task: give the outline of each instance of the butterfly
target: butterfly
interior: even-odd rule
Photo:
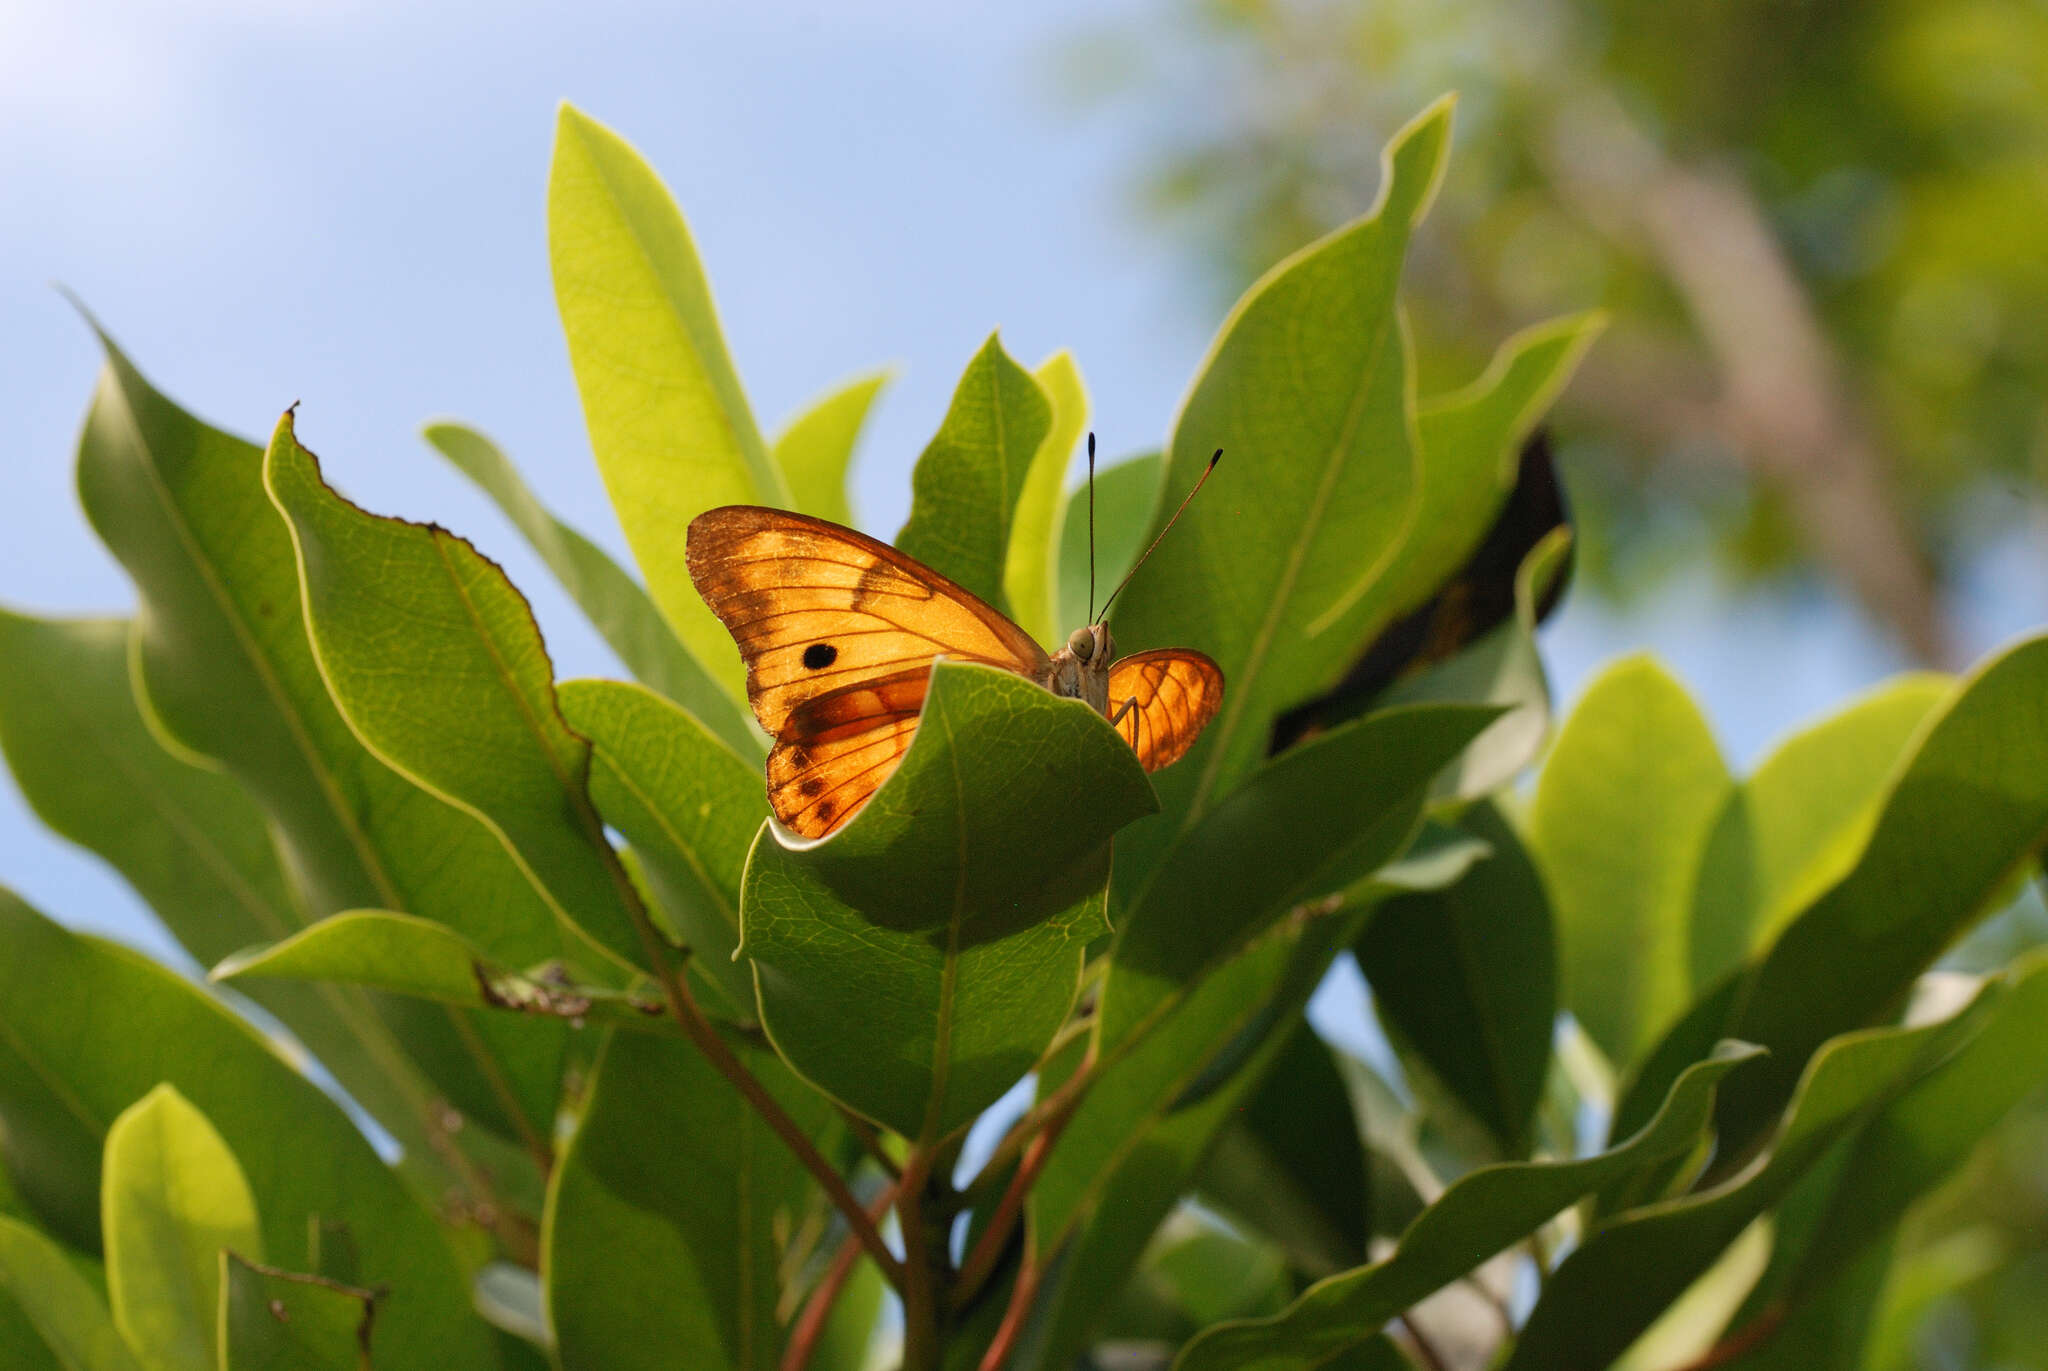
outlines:
[[[1224,675],[1212,659],[1192,649],[1151,650],[1118,659],[1105,616],[1074,631],[1058,651],[1048,654],[1027,632],[972,592],[887,544],[826,520],[766,507],[739,505],[710,509],[690,522],[685,563],[700,595],[734,638],[746,666],[748,698],[758,722],[775,740],[766,762],[768,799],[777,818],[800,837],[821,838],[848,822],[893,771],[915,735],[934,658],[980,663],[1014,672],[1059,695],[1083,700],[1111,721],[1150,772],[1181,758],[1220,706]]]

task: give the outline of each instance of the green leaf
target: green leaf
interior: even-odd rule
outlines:
[[[1095,590],[1098,598],[1107,595],[1133,564],[1140,552],[1160,494],[1161,456],[1152,453],[1097,470],[1094,481]],[[1060,541],[1057,559],[1058,625],[1082,625],[1091,616],[1090,590],[1089,499],[1085,484],[1067,493],[1060,520]]]
[[[102,1214],[109,1301],[115,1322],[132,1347],[146,1350],[152,1365],[164,1371],[213,1371],[217,1364],[222,1250],[230,1248],[260,1258],[263,1250],[255,1199],[233,1153],[209,1121],[170,1084],[160,1085],[118,1116],[107,1131],[102,1170]]]
[[[1029,474],[1054,421],[1053,406],[1035,379],[1009,357],[993,334],[966,368],[940,429],[919,458],[913,472],[913,502],[909,519],[894,541],[901,551],[946,575],[997,608],[1010,612],[1004,584],[1018,509]]]
[[[1296,1025],[1259,1084],[1232,1121],[1222,1129],[1197,1178],[1199,1196],[1244,1228],[1267,1235],[1301,1271],[1319,1277],[1364,1261],[1370,1232],[1368,1220],[1367,1161],[1348,1088],[1327,1046],[1304,1021]]]
[[[1084,1348],[1098,1322],[1138,1265],[1151,1235],[1190,1187],[1218,1133],[1259,1085],[1336,951],[1355,934],[1361,917],[1355,910],[1318,917],[1289,918],[1199,982],[1177,1010],[1114,1057],[1104,1056],[1099,1075],[1075,1110],[1028,1198],[1029,1234],[1044,1271],[1039,1296],[1021,1343],[1016,1366],[1063,1371]]]
[[[1689,927],[1692,892],[1710,826],[1733,786],[1708,726],[1682,685],[1648,656],[1633,656],[1608,667],[1591,685],[1563,727],[1541,775],[1526,837],[1547,884],[1556,918],[1564,1005],[1616,1065],[1625,1066],[1658,1039],[1690,1000]]]
[[[550,1186],[543,1255],[546,1303],[564,1371],[675,1368],[681,1353],[692,1368],[773,1368],[780,1351],[778,1263],[783,1241],[804,1217],[811,1193],[810,1179],[768,1127],[696,1050],[677,1041],[613,1034],[596,1065],[586,1112]],[[808,1133],[831,1127],[831,1109],[766,1052],[739,1047],[742,1058]]]
[[[221,1348],[220,1371],[370,1371],[377,1294],[322,1278],[263,1267],[230,1250],[219,1254],[220,1301],[218,1315]]]
[[[1728,1073],[1759,1055],[1755,1049],[1732,1043],[1726,1051],[1687,1069],[1650,1125],[1623,1145],[1593,1157],[1573,1161],[1506,1163],[1473,1171],[1456,1182],[1407,1229],[1394,1252],[1384,1260],[1316,1283],[1277,1318],[1216,1326],[1196,1338],[1175,1363],[1176,1370],[1308,1371],[1376,1335],[1385,1322],[1494,1255],[1588,1194],[1619,1177],[1691,1150],[1701,1140],[1710,1116],[1715,1088]]]
[[[1692,918],[1691,960],[1694,985],[1715,983],[1772,940],[1793,917],[1850,871],[1871,835],[1888,784],[1910,740],[1954,686],[1950,679],[1929,672],[1899,677],[1783,743],[1728,795],[1711,831],[1700,866]]]
[[[439,421],[425,426],[424,437],[452,464],[480,487],[523,535],[632,674],[644,684],[679,704],[726,744],[745,757],[759,754],[762,745],[746,711],[682,644],[644,589],[601,548],[551,514],[539,501],[503,452],[479,431],[460,424]]]
[[[1537,605],[1567,565],[1572,545],[1570,528],[1559,528],[1546,535],[1525,557],[1515,576],[1515,614],[1447,661],[1396,684],[1381,697],[1380,705],[1458,701],[1497,705],[1508,711],[1479,736],[1439,778],[1433,790],[1439,799],[1469,799],[1488,794],[1510,781],[1539,754],[1548,736],[1551,720],[1549,687],[1535,638]]]
[[[629,840],[660,906],[675,925],[669,931],[693,950],[692,965],[718,985],[738,1017],[751,1020],[755,1011],[752,972],[733,957],[738,944],[741,880],[749,849],[767,811],[762,770],[735,757],[685,712],[640,687],[606,681],[567,681],[560,689],[561,709],[570,726],[592,743],[590,793],[605,821]]]
[[[45,620],[0,611],[0,745],[23,793],[39,817],[55,831],[106,859],[136,889],[183,947],[204,965],[252,942],[286,937],[304,918],[278,860],[263,814],[236,781],[170,753],[149,731],[130,688],[130,623],[117,619]],[[390,1036],[370,1001],[331,989],[280,985],[255,988],[251,997],[286,1024],[370,1113],[403,1137],[424,1138],[406,1125],[417,1106],[374,1048]]]
[[[241,985],[268,979],[313,980],[361,986],[464,1008],[502,1010],[571,1020],[619,1023],[654,1031],[668,1031],[664,1002],[651,991],[640,994],[572,983],[544,967],[530,974],[497,964],[462,935],[436,922],[380,911],[355,911],[332,916],[287,939],[246,948],[219,962],[209,979]]]
[[[140,598],[135,655],[137,692],[152,731],[182,754],[229,772],[263,808],[305,907],[295,924],[355,906],[395,909],[446,922],[515,965],[559,955],[562,936],[551,914],[492,833],[413,785],[366,750],[337,712],[308,644],[290,533],[263,490],[261,450],[195,420],[155,391],[103,336],[108,356],[79,447],[78,489],[94,528],[135,580]],[[552,1026],[510,1021],[465,1023],[436,1008],[387,1000],[373,1017],[352,995],[335,1002],[391,1084],[358,1097],[373,1107],[402,1091],[405,1110],[379,1118],[423,1162],[447,1153],[439,1096],[506,1137],[544,1136],[552,1113],[562,1038]]]
[[[562,721],[546,651],[525,600],[497,568],[465,541],[440,528],[367,514],[325,486],[316,458],[297,443],[290,413],[281,419],[265,461],[266,485],[289,523],[300,564],[309,636],[334,700],[365,745],[424,789],[473,815],[496,834],[551,907],[566,933],[580,933],[630,967],[645,955],[628,910],[634,896],[586,792],[591,746]]]
[[[1717,1123],[1731,1152],[1758,1135],[1787,1099],[1802,1063],[1826,1038],[1873,1020],[1901,999],[1914,978],[1981,916],[2019,870],[2035,859],[2048,832],[2048,721],[2039,704],[2048,694],[2048,636],[2021,642],[1974,670],[1920,729],[1918,746],[1894,774],[1872,833],[1853,869],[1789,924],[1761,960],[1733,1022],[1738,1033],[1771,1049],[1772,1058],[1723,1100]]]
[[[548,236],[555,292],[596,461],[651,596],[684,644],[736,700],[743,697],[744,674],[730,638],[694,590],[684,559],[687,526],[697,514],[727,504],[789,505],[789,489],[763,443],[722,338],[709,290],[688,227],[657,175],[620,136],[565,103],[560,111],[548,191]]]
[[[848,473],[854,450],[875,397],[891,377],[888,371],[878,371],[848,382],[828,393],[795,418],[772,444],[772,456],[788,485],[795,510],[849,527],[854,523],[848,499]]]
[[[1979,1143],[2021,1101],[2048,1081],[2048,954],[2036,952],[2006,973],[1995,1011],[1968,1045],[1906,1088],[1860,1131],[1841,1159],[1832,1166],[1811,1218],[1796,1236],[1782,1232],[1763,1289],[1795,1301],[1835,1281],[1890,1236],[1913,1201],[1957,1173]]]
[[[1074,1001],[1085,943],[1103,932],[1108,837],[1153,802],[1143,773],[1125,742],[1086,703],[1060,698],[1007,671],[942,661],[935,666],[918,730],[900,765],[844,829],[819,842],[789,845],[766,827],[755,842],[743,882],[741,954],[753,962],[764,1026],[780,1052],[805,1078],[849,1106],[914,1140],[943,1138],[973,1119],[1031,1068]]]
[[[97,1216],[102,1143],[112,1119],[158,1084],[168,1082],[206,1116],[239,1163],[255,1198],[265,1249],[272,1259],[296,1263],[307,1251],[312,1222],[345,1219],[364,1285],[389,1286],[395,1295],[379,1326],[380,1347],[392,1366],[431,1366],[447,1371],[482,1371],[497,1364],[488,1329],[471,1313],[467,1281],[450,1244],[423,1201],[383,1163],[336,1103],[288,1066],[253,1029],[174,974],[127,948],[66,931],[0,891],[0,1131],[15,1178],[27,1168],[85,1203],[87,1215]]]
[[[1354,950],[1374,994],[1375,1009],[1404,1054],[1486,1130],[1500,1156],[1526,1156],[1550,1064],[1550,1047],[1556,1010],[1555,955],[1550,911],[1543,885],[1516,832],[1492,803],[1482,803],[1462,817],[1461,824],[1493,850],[1457,883],[1439,891],[1402,895],[1379,904]]]
[[[1756,1218],[1770,1209],[1831,1147],[1876,1116],[1896,1094],[1974,1038],[1999,1011],[2004,988],[1992,985],[1968,1008],[1951,1018],[1927,1026],[1867,1030],[1834,1038],[1813,1055],[1765,1156],[1724,1182],[1677,1199],[1625,1213],[1591,1235],[1552,1274],[1506,1365],[1513,1370],[1603,1365],[1627,1346]]]
[[[1078,367],[1069,353],[1062,351],[1045,360],[1032,374],[1051,406],[1051,421],[1029,464],[1024,484],[1015,506],[1003,578],[1004,596],[1017,623],[1042,644],[1061,645],[1065,635],[1057,604],[1058,562],[1062,532],[1059,519],[1067,470],[1088,422],[1089,398]]]
[[[144,1371],[117,1328],[104,1300],[74,1267],[56,1243],[24,1223],[0,1215],[0,1292],[10,1297],[62,1371]]]
[[[1187,988],[1293,905],[1342,890],[1385,864],[1407,846],[1431,778],[1497,716],[1493,709],[1434,705],[1386,711],[1329,731],[1269,762],[1264,769],[1215,808],[1177,842],[1118,930],[1099,1013],[1098,1039],[1105,1047],[1119,1042],[1176,1004]],[[1284,869],[1275,869],[1273,855],[1287,853]]]

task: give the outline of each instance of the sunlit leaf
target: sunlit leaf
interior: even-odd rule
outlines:
[[[789,487],[795,510],[850,527],[854,523],[848,497],[849,470],[855,447],[873,402],[891,376],[885,371],[868,374],[835,388],[799,414],[774,441],[770,450]]]
[[[1088,423],[1089,399],[1077,364],[1069,353],[1062,351],[1045,360],[1032,374],[1051,406],[1052,419],[1032,459],[1014,511],[1003,580],[1004,596],[1017,623],[1042,644],[1057,648],[1071,626],[1059,619],[1057,599],[1061,529],[1059,519],[1068,467]]]
[[[130,1349],[101,1296],[71,1264],[57,1244],[25,1223],[0,1215],[0,1295],[9,1296],[41,1346],[26,1349],[49,1359],[44,1364],[67,1371],[149,1371]]]

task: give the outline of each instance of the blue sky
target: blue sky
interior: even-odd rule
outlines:
[[[76,290],[157,385],[204,418],[255,435],[298,400],[300,433],[338,484],[372,509],[439,520],[473,537],[529,591],[563,675],[608,672],[609,658],[502,521],[417,439],[423,420],[458,416],[497,436],[559,512],[616,550],[622,546],[591,463],[547,277],[542,200],[555,106],[565,97],[629,137],[661,172],[691,220],[738,366],[767,429],[836,380],[886,363],[898,372],[871,426],[856,475],[856,512],[873,532],[893,534],[908,507],[908,467],[941,413],[959,370],[992,327],[1027,362],[1070,347],[1088,379],[1107,452],[1159,443],[1217,319],[1182,257],[1134,215],[1129,187],[1149,129],[1179,111],[1077,110],[1058,77],[1066,42],[1085,25],[1158,9],[1129,0],[1013,6],[796,3],[667,6],[592,0],[574,14],[522,5],[412,5],[383,0],[204,0],[176,5],[0,0],[0,397],[7,497],[0,500],[0,603],[44,613],[120,612],[131,602],[126,580],[90,534],[71,489],[72,446],[98,363],[91,337],[51,284]],[[1548,635],[1554,678],[1569,697],[1603,658],[1636,645],[1654,646],[1700,691],[1735,759],[1751,760],[1767,739],[1898,665],[1888,648],[1826,593],[1764,602],[1733,597],[1696,576],[1624,619],[1579,596]],[[166,950],[118,879],[40,830],[9,784],[0,783],[0,878],[57,917]],[[1963,620],[1974,648],[2048,615],[2041,591],[2008,584],[2036,563],[1992,551]]]

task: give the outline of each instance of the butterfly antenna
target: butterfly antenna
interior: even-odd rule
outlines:
[[[1165,526],[1118,584],[1104,604],[1100,614],[1090,622],[1105,622],[1111,605],[1171,529],[1213,472],[1224,451],[1219,447],[1212,456],[1204,471]]]
[[[1089,579],[1088,622],[1094,622],[1093,599],[1095,588],[1095,491],[1094,487],[1096,435],[1090,430],[1087,437],[1088,484]]]

